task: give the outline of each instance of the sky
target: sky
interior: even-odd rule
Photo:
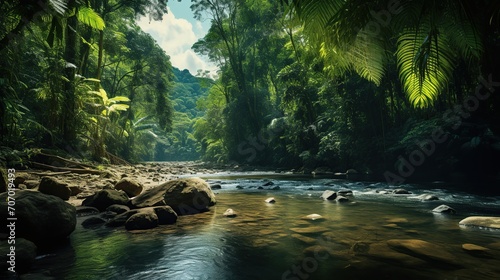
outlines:
[[[191,50],[191,46],[199,39],[204,37],[210,27],[210,20],[205,20],[201,22],[194,19],[193,13],[190,8],[191,1],[185,0],[180,2],[173,0],[168,2],[169,10],[168,14],[164,15],[162,21],[151,21],[146,17],[141,18],[138,23],[142,30],[150,34],[156,40],[158,44],[170,57],[172,65],[182,70],[188,69],[192,75],[195,75],[199,69],[206,70],[210,70],[212,74],[215,74],[216,68],[213,64],[208,61],[208,58],[200,56]]]

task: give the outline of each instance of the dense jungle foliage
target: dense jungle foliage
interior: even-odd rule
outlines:
[[[57,148],[95,160],[106,161],[116,156],[130,161],[203,159],[211,162],[272,166],[309,172],[321,167],[323,171],[343,172],[352,168],[363,174],[371,174],[394,183],[401,183],[409,179],[498,181],[500,177],[500,97],[497,91],[500,85],[500,2],[492,0],[418,0],[192,0],[192,11],[197,19],[211,21],[211,27],[207,35],[192,46],[193,50],[209,59],[219,67],[218,79],[196,77],[172,67],[169,58],[149,35],[140,30],[135,21],[141,14],[158,21],[167,10],[167,0],[88,0],[84,1],[46,0],[40,2],[4,1],[0,7],[3,17],[0,22],[1,141],[3,158],[28,148]]]

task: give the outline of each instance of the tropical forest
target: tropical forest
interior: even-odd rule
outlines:
[[[452,279],[495,279],[500,273],[494,263],[500,259],[498,236],[500,207],[500,4],[497,0],[53,0],[8,0],[0,2],[0,160],[2,168],[0,218],[8,223],[0,232],[2,269],[12,279],[82,279],[329,279],[334,271],[342,279]],[[209,25],[208,31],[191,46],[191,51],[212,64],[215,70],[199,69],[195,72],[172,65],[175,58],[138,24],[140,19],[160,23],[175,2],[189,3],[192,19]],[[438,221],[427,216],[431,212],[446,215]],[[484,216],[486,220],[467,220],[471,216]],[[39,209],[53,217],[40,218]],[[126,259],[136,253],[145,259]],[[202,258],[212,258],[215,264],[205,262]],[[36,278],[21,278],[33,272]]]

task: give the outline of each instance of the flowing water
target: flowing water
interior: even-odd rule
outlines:
[[[281,176],[262,174],[212,175],[203,177],[211,183],[219,183],[223,189],[215,190],[217,203],[208,213],[180,217],[175,225],[161,226],[153,230],[130,232],[123,229],[98,228],[85,230],[80,224],[86,217],[79,218],[79,223],[68,244],[37,261],[36,270],[47,270],[58,279],[213,279],[218,280],[297,279],[500,279],[500,231],[458,227],[459,220],[472,215],[500,216],[500,197],[483,196],[451,191],[443,185],[427,186],[405,185],[412,195],[383,194],[379,191],[390,187],[383,183],[353,182],[324,178]],[[451,265],[431,259],[415,257],[388,249],[386,241],[393,239],[417,239],[432,243],[434,252],[450,253],[458,265]],[[324,201],[318,197],[326,190],[352,190],[354,195],[347,203]],[[488,255],[472,255],[461,248],[466,242],[490,248]],[[434,214],[431,210],[443,203],[457,209],[457,215]],[[433,194],[439,197],[438,201],[422,201],[413,197],[424,193]],[[223,217],[223,212],[230,207],[238,214],[233,218]],[[321,215],[324,219],[312,220],[303,218],[312,213]],[[277,202],[271,204],[264,201],[267,197],[274,197]],[[272,180],[274,185],[257,188]],[[271,190],[278,185],[280,190]]]

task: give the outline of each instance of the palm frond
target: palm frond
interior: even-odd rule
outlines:
[[[67,9],[67,0],[49,0],[49,4],[58,14],[63,15],[64,15]]]
[[[387,62],[386,53],[383,43],[378,37],[368,36],[370,35],[359,33],[354,43],[348,52],[349,57],[355,71],[362,77],[379,85],[385,72],[385,66]]]
[[[105,27],[105,23],[101,16],[91,8],[89,7],[79,7],[77,13],[77,17],[79,21],[87,25],[92,28],[99,30],[103,30]]]
[[[455,56],[446,37],[441,35],[438,31],[431,29],[429,25],[425,24],[417,29],[405,29],[398,39],[398,45],[396,53],[400,79],[411,103],[416,107],[424,108],[432,105],[439,95],[446,87],[451,77],[454,66]]]

